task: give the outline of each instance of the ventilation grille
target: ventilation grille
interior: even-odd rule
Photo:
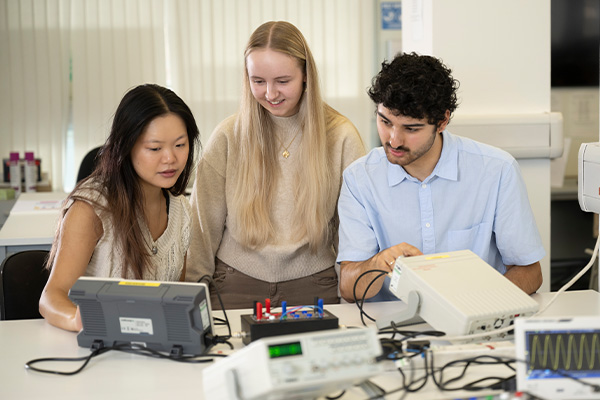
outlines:
[[[78,304],[81,309],[82,320],[86,335],[97,336],[106,336],[107,334],[106,322],[101,303],[95,300],[87,300],[78,300]]]
[[[536,310],[537,304],[523,292],[515,286],[514,288],[497,288],[493,290],[474,290],[471,292],[464,292],[456,295],[453,299],[456,306],[467,314],[477,318],[482,318],[490,315],[505,314],[503,315],[518,314],[529,311],[532,312]]]
[[[190,341],[189,330],[189,323],[188,314],[186,310],[187,305],[173,305],[172,304],[163,306],[167,325],[167,337],[170,342],[186,342]]]

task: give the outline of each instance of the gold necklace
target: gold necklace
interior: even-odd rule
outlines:
[[[277,134],[276,136],[281,145],[284,149],[283,153],[282,151],[282,155],[286,160],[290,155],[290,153],[288,149],[291,146],[295,139],[302,129],[298,129],[296,133],[288,145],[286,147],[284,144],[281,140]]]

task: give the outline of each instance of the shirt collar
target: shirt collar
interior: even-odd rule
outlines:
[[[427,183],[436,176],[444,179],[456,181],[458,176],[458,155],[457,138],[449,132],[445,130],[442,132],[443,138],[443,145],[440,157],[433,171],[423,182]],[[386,156],[386,160],[388,164],[388,183],[390,187],[397,185],[406,179],[411,181],[418,182],[418,180],[410,175],[399,165],[389,163]]]

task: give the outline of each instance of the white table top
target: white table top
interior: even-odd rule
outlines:
[[[60,205],[67,195],[66,193],[58,192],[38,192],[34,193],[22,193],[19,197],[12,209],[6,221],[0,230],[0,246],[30,245],[51,244],[54,238],[58,216],[60,211]]]
[[[10,214],[37,213],[46,211],[49,212],[55,212],[61,209],[62,201],[66,198],[67,194],[63,192],[32,192],[28,193],[22,193],[18,198]]]
[[[82,372],[73,376],[58,376],[27,371],[24,366],[27,361],[43,357],[72,357],[89,355],[89,349],[77,347],[76,333],[64,331],[50,325],[43,320],[25,320],[21,321],[0,321],[0,399],[52,399],[63,400],[73,398],[98,399],[124,399],[141,398],[145,399],[188,398],[203,399],[202,374],[203,364],[188,364],[150,358],[118,352],[109,352],[94,358]],[[600,293],[589,291],[565,292],[544,315],[562,316],[587,315],[600,315]],[[340,319],[340,323],[349,326],[360,326],[360,316],[354,304],[327,305],[326,308]],[[398,303],[366,303],[365,310],[375,318],[391,313]],[[409,395],[409,399],[419,398],[426,399],[461,397],[458,393],[443,393],[433,388],[430,392]],[[249,310],[234,310],[227,312],[234,332],[240,329],[240,314],[248,314]],[[387,383],[389,389],[399,386],[399,379],[396,371],[374,381],[380,384]],[[79,363],[47,363],[38,366],[45,368],[61,368],[65,370],[72,370],[78,368]],[[354,388],[343,399],[363,399],[368,396]],[[533,295],[543,305],[552,297],[552,292]],[[217,326],[216,334],[227,334],[224,326]],[[228,352],[226,345],[220,345],[212,350]],[[232,339],[237,349],[242,346],[240,339]]]

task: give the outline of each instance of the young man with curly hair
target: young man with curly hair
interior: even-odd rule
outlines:
[[[389,277],[382,277],[369,286],[374,274],[358,279],[363,272],[375,269],[391,271],[397,257],[470,249],[528,294],[535,292],[542,284],[540,262],[545,254],[517,162],[513,157],[503,150],[452,134],[445,129],[458,103],[456,94],[459,84],[451,75],[451,70],[435,57],[412,54],[399,54],[390,62],[384,62],[368,93],[376,106],[377,127],[382,145],[356,161],[345,170],[338,208],[340,225],[338,262],[341,268],[340,290],[343,298],[354,302],[353,289],[357,279],[356,294],[361,297],[367,288],[366,298],[374,302],[397,299],[389,290]]]

